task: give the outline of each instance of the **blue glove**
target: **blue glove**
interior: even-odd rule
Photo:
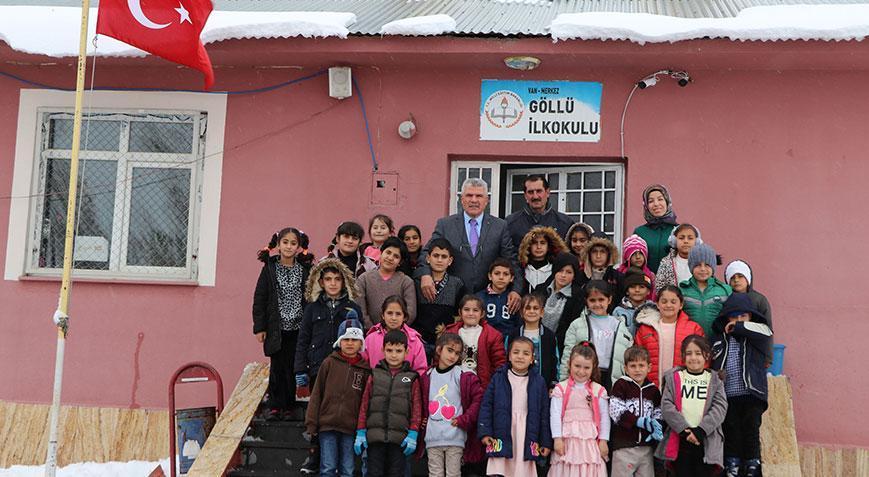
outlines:
[[[653,419],[646,417],[640,417],[637,419],[636,426],[639,428],[645,430],[650,433],[653,431],[652,423]]]
[[[658,441],[662,441],[663,437],[663,429],[661,423],[656,419],[651,419],[653,430],[650,437]]]
[[[308,386],[309,382],[308,374],[304,373],[300,373],[295,375],[295,377],[296,385],[300,387],[304,387]]]
[[[356,437],[354,443],[354,451],[357,455],[361,455],[364,449],[368,448],[367,441],[367,430],[361,429],[356,431]]]
[[[401,447],[405,456],[409,456],[413,454],[417,446],[418,432],[414,430],[409,430],[407,435],[401,444]]]

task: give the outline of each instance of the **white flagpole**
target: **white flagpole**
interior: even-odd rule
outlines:
[[[57,325],[57,344],[52,403],[50,412],[49,431],[45,469],[45,477],[54,477],[56,473],[58,444],[58,433],[65,344],[68,327],[68,310],[70,289],[72,282],[71,276],[73,260],[73,245],[78,176],[78,164],[80,145],[83,94],[85,81],[89,8],[89,0],[82,0],[80,39],[76,86],[75,103],[69,183],[64,250],[63,270],[58,307],[53,319]]]

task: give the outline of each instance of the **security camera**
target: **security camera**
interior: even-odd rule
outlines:
[[[677,80],[677,84],[681,87],[687,86],[691,81],[690,75],[684,71],[670,71],[670,75],[672,78]]]
[[[656,85],[657,81],[657,77],[655,76],[651,76],[641,80],[637,83],[637,87],[641,89],[643,89]]]

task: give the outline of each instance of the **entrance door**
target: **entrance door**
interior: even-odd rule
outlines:
[[[458,198],[462,181],[469,177],[480,177],[490,185],[490,213],[504,217],[524,206],[524,179],[531,174],[541,174],[546,176],[551,189],[550,206],[570,216],[575,220],[591,225],[595,231],[603,231],[618,245],[623,239],[623,226],[624,170],[623,165],[602,163],[588,164],[565,164],[549,165],[500,162],[495,161],[485,162],[454,161],[452,165],[451,191],[456,199],[451,205],[450,212],[455,213],[459,208]]]

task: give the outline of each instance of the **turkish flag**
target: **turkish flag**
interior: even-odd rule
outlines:
[[[211,62],[199,37],[212,10],[211,0],[100,0],[97,24],[97,33],[111,37],[164,59],[201,71],[205,76],[205,89],[210,89],[214,82],[214,76]]]

